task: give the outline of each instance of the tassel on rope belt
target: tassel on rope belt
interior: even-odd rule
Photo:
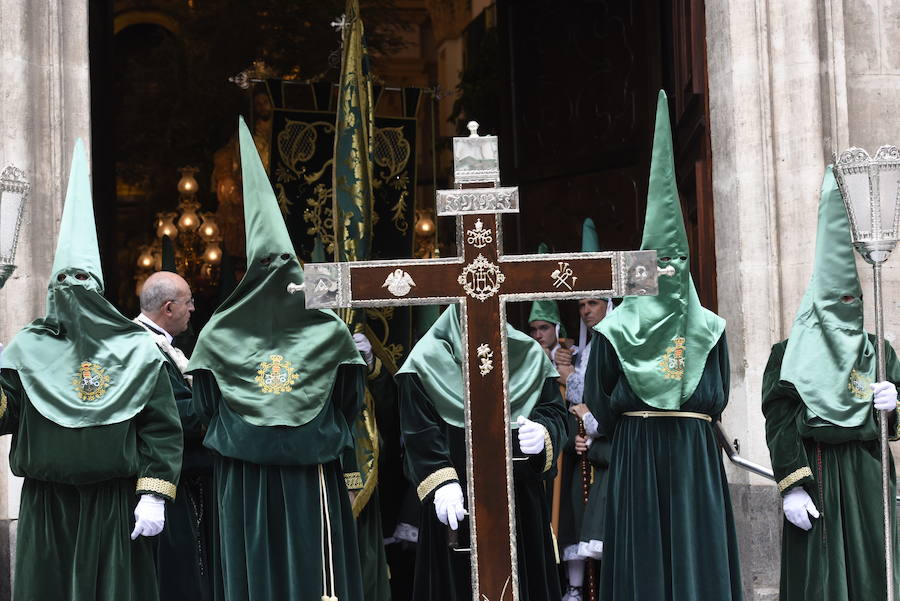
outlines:
[[[647,418],[669,417],[699,419],[704,420],[708,422],[712,422],[712,416],[705,414],[692,412],[672,411],[631,411],[621,414],[625,416]]]

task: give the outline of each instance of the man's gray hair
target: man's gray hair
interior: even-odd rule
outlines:
[[[149,313],[157,312],[166,301],[176,300],[179,292],[179,288],[177,279],[159,275],[165,272],[159,272],[152,275],[145,281],[140,294],[140,307],[142,312]]]

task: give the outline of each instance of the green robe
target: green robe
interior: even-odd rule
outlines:
[[[212,483],[213,453],[202,445],[205,431],[192,405],[192,392],[180,371],[167,356],[166,366],[184,432],[184,450],[181,475],[178,485],[176,499],[166,510],[166,526],[158,538],[157,565],[160,599],[166,601],[212,601],[213,587],[222,585],[215,579],[210,563],[210,550],[215,537],[215,507]]]
[[[15,371],[4,369],[0,375],[0,434],[11,434],[10,466],[13,473],[24,478],[18,524],[13,601],[155,601],[159,599],[154,562],[154,542],[152,538],[130,539],[138,494],[153,493],[171,500],[179,476],[182,450],[182,433],[168,378],[160,378],[151,399],[133,419],[114,424],[80,428],[65,428],[47,419],[35,409]]]
[[[581,523],[579,546],[582,553],[584,544],[590,546],[592,551],[596,551],[597,543],[604,541],[605,518],[609,479],[609,471],[611,443],[607,437],[602,436],[595,439],[588,451],[588,458],[592,465],[594,477],[589,492],[588,504],[584,508],[584,515],[588,516]]]
[[[320,600],[323,595],[332,593],[341,601],[364,601],[356,530],[343,473],[357,472],[351,425],[360,411],[365,375],[363,366],[341,366],[330,399],[314,419],[302,426],[254,426],[244,420],[225,403],[214,377],[206,369],[194,372],[194,402],[198,413],[209,425],[204,441],[205,446],[217,452],[214,469],[220,548],[214,550],[213,563],[222,571],[223,589],[215,601]]]
[[[374,369],[367,377],[367,390],[371,397],[372,415],[377,426],[375,434],[378,438],[378,453],[372,453],[372,457],[360,457],[361,449],[357,444],[357,460],[362,472],[362,462],[368,462],[372,468],[366,475],[362,495],[369,486],[368,478],[375,478],[371,495],[357,516],[357,530],[365,601],[391,601],[391,592],[387,559],[384,542],[386,536],[382,527],[382,511],[381,492],[384,473],[381,457],[384,447],[381,421],[377,417],[385,412],[379,409],[379,405],[393,406],[396,413],[396,390],[391,375],[384,367],[380,359],[376,359]],[[363,498],[357,497],[354,506]],[[358,419],[357,430],[362,425]]]
[[[634,394],[615,352],[604,335],[596,334],[586,377],[584,398],[604,433],[612,437],[600,588],[600,598],[621,601],[740,601],[742,592],[737,543],[727,481],[711,424],[703,419],[623,416],[628,411],[658,411]],[[729,386],[729,362],[724,334],[710,353],[695,393],[680,407],[680,411],[703,413],[717,419],[727,403]]]
[[[805,407],[795,387],[779,379],[787,340],[773,346],[764,374],[762,409],[766,419],[766,433],[773,469],[782,494],[797,486],[803,486],[822,515],[817,519],[811,518],[812,530],[805,531],[784,520],[783,525],[780,601],[799,601],[809,599],[820,601],[882,600],[886,598],[879,428],[876,420],[874,406],[868,419],[859,427],[822,426],[811,428],[804,423]],[[886,341],[885,346],[888,380],[900,386],[900,364],[892,347]],[[894,579],[895,599],[900,595],[900,566],[895,528],[894,533]],[[890,460],[891,498],[895,496],[894,463]],[[896,411],[890,425],[892,436],[897,437]]]
[[[401,374],[396,377],[400,391],[400,420],[406,447],[406,473],[419,492],[421,510],[413,595],[415,600],[471,601],[471,556],[467,553],[452,552],[448,547],[447,528],[436,517],[433,503],[434,491],[447,482],[458,481],[465,492],[466,452],[464,429],[449,425],[439,416],[416,374]],[[543,601],[560,598],[561,593],[543,479],[552,474],[561,445],[568,436],[565,410],[555,378],[548,378],[543,385],[540,398],[528,418],[546,427],[552,444],[544,452],[513,464],[519,587],[519,601]],[[468,519],[463,519],[459,529],[459,545],[466,548],[469,544]],[[511,432],[513,456],[522,456],[516,433]],[[451,477],[450,469],[456,469]]]

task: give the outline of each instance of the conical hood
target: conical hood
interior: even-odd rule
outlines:
[[[808,410],[807,421],[810,425],[837,425],[845,427],[859,426],[871,416],[871,390],[868,385],[875,380],[875,349],[864,329],[861,291],[851,239],[849,223],[830,164],[826,170],[820,196],[814,270],[794,321],[781,367],[781,378],[796,387]],[[840,301],[846,295],[855,299],[847,303]]]
[[[602,248],[600,243],[599,236],[595,224],[591,218],[586,218],[583,223],[582,232],[582,252],[601,252]]]
[[[239,140],[243,183],[244,215],[246,238],[246,247],[248,270],[251,264],[256,264],[262,259],[287,252],[293,255],[293,245],[283,219],[278,202],[256,148],[254,140],[243,118],[239,118]]]
[[[557,326],[557,337],[566,337],[565,329],[562,325],[557,301],[549,299],[547,300],[541,300],[533,301],[528,319],[529,323],[539,320],[547,322]],[[539,254],[549,253],[549,247],[544,243],[540,243],[538,250]]]
[[[464,392],[462,366],[463,349],[459,306],[453,303],[443,313],[411,351],[398,374],[410,373],[417,374],[437,412],[449,424],[460,428],[464,427]],[[519,415],[529,417],[533,408],[539,399],[545,379],[559,376],[546,354],[534,339],[506,324],[510,414],[510,422],[513,429],[517,428],[516,420]]]
[[[724,330],[724,320],[701,306],[691,277],[688,245],[675,178],[673,148],[666,94],[659,91],[642,250],[657,250],[660,268],[671,265],[675,270],[675,276],[659,278],[659,296],[627,296],[616,310],[601,321],[595,329],[607,337],[615,349],[629,383],[638,396],[649,405],[666,410],[677,409],[690,398],[699,383],[709,352],[718,342]]]
[[[122,422],[136,415],[153,395],[158,393],[157,386],[169,387],[161,356],[152,340],[141,327],[121,315],[102,295],[103,281],[95,226],[87,158],[83,143],[79,138],[75,145],[55,257],[48,289],[46,316],[31,323],[17,334],[2,356],[2,368],[17,371],[33,405],[44,417],[61,426],[69,428],[91,427]]]
[[[51,288],[57,274],[68,269],[75,268],[88,273],[97,283],[101,292],[104,286],[94,217],[88,161],[83,141],[80,137],[76,142],[72,157],[68,184],[57,246],[52,269]]]
[[[228,298],[216,311],[199,336],[188,370],[208,370],[213,373],[224,398],[231,408],[248,422],[258,426],[301,426],[314,419],[329,400],[339,366],[344,364],[365,365],[344,323],[331,310],[305,310],[303,294],[289,295],[287,284],[303,282],[303,274],[276,199],[245,121],[239,119],[247,250],[247,269],[243,278]]]

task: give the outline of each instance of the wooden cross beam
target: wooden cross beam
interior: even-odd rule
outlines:
[[[459,303],[464,354],[465,426],[467,445],[467,494],[470,519],[473,601],[517,601],[518,595],[508,388],[505,302],[544,299],[572,299],[658,294],[656,251],[630,251],[506,256],[502,252],[501,213],[518,212],[518,189],[500,187],[496,136],[478,136],[471,123],[472,137],[454,139],[456,189],[437,191],[437,215],[457,217],[457,256],[452,258],[341,263],[309,263],[304,266],[306,306],[310,308],[369,307]],[[485,182],[493,187],[461,187]]]

